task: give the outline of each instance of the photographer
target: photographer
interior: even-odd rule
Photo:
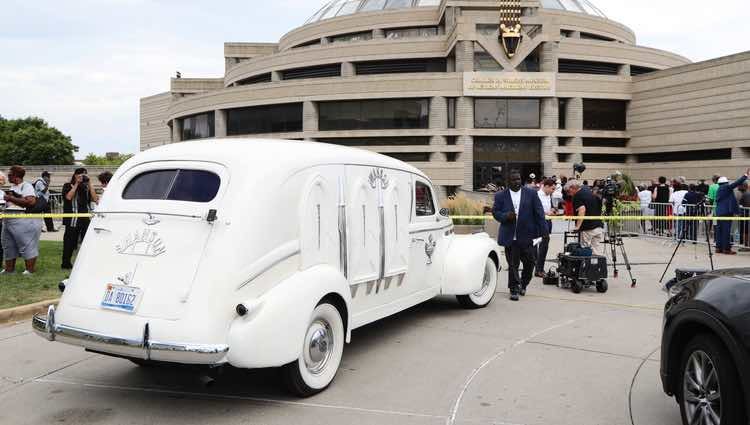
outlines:
[[[98,197],[84,167],[75,170],[70,182],[63,185],[64,203],[63,205],[64,213],[90,213],[91,203],[98,203]],[[71,260],[74,250],[77,249],[79,243],[83,241],[90,222],[90,218],[64,218],[63,223],[65,228],[61,269],[72,269],[72,264]]]
[[[29,275],[35,273],[35,266],[39,251],[39,240],[41,233],[41,220],[28,218],[5,218],[1,235],[5,267],[2,273],[14,273],[17,257],[24,257],[26,269],[22,274]],[[4,197],[6,204],[5,214],[11,216],[15,214],[24,214],[28,208],[32,208],[37,202],[35,191],[32,185],[24,181],[25,169],[19,166],[12,166],[8,174],[8,179],[12,185]]]
[[[604,239],[603,224],[602,220],[584,220],[584,217],[597,217],[602,215],[602,205],[600,200],[594,196],[591,190],[576,180],[570,180],[566,185],[565,190],[573,199],[573,204],[575,215],[581,218],[576,221],[576,229],[580,234],[582,246],[591,248],[595,252],[599,251],[599,248]]]

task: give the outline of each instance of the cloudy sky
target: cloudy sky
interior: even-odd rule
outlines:
[[[39,115],[73,138],[73,142],[80,147],[79,158],[90,152],[101,153],[108,151],[133,152],[138,150],[139,98],[168,90],[170,77],[179,69],[185,77],[220,77],[223,73],[223,42],[228,41],[276,41],[287,31],[301,24],[321,6],[323,0],[225,1],[167,0],[3,0],[0,30],[0,115],[9,118]],[[707,3],[697,0],[592,0],[610,18],[631,27],[637,34],[639,44],[675,52],[697,61],[734,53],[750,49],[750,0],[724,0]]]

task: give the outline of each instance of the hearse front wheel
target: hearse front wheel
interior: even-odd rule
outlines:
[[[303,342],[301,354],[297,360],[285,365],[282,369],[285,384],[290,392],[301,397],[308,397],[320,392],[330,385],[336,374],[342,358],[344,342],[344,330],[343,321],[337,307],[322,301],[314,310]]]
[[[488,257],[485,262],[483,278],[481,288],[473,294],[457,296],[457,299],[461,306],[468,309],[477,309],[486,307],[493,299],[497,288],[498,276],[497,266],[492,258]]]

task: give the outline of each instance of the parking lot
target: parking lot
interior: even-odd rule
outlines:
[[[657,283],[665,263],[675,245],[664,242],[634,239],[625,241],[640,285],[632,290],[623,266],[618,280],[610,279],[610,292],[603,295],[592,290],[579,295],[553,287],[543,287],[536,278],[527,296],[516,304],[507,299],[504,273],[494,302],[486,310],[463,311],[453,299],[437,299],[354,332],[351,344],[346,347],[342,366],[333,385],[320,395],[304,400],[288,398],[279,387],[273,370],[245,371],[227,370],[208,386],[198,373],[182,370],[139,367],[127,361],[84,352],[78,348],[46,342],[31,332],[29,321],[0,328],[0,424],[187,424],[210,423],[233,424],[435,424],[676,425],[680,423],[677,405],[662,393],[659,378],[659,352],[662,310],[666,297]],[[682,267],[708,264],[704,246],[683,246],[675,264]],[[719,256],[714,259],[720,267],[747,265],[748,253],[733,257]],[[559,251],[562,242],[554,239],[550,253]]]

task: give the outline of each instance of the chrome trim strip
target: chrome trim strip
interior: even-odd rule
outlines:
[[[342,272],[345,278],[348,278],[348,247],[346,221],[346,205],[339,205],[339,241],[340,257],[340,261]]]
[[[150,360],[152,352],[178,352],[209,355],[221,354],[229,351],[229,346],[225,344],[211,344],[177,343],[150,340],[150,332],[148,322],[144,327],[144,335],[142,340],[137,340],[102,334],[63,325],[55,325],[53,321],[39,315],[34,315],[32,322],[32,327],[35,332],[48,339],[53,340],[57,336],[61,336],[82,341],[121,347],[135,348],[144,350],[145,358]]]
[[[453,227],[453,223],[445,226],[437,228],[424,229],[420,230],[412,231],[409,232],[410,235],[427,232],[436,231],[440,231],[451,228]]]
[[[247,285],[256,278],[284,261],[297,255],[301,252],[299,245],[299,241],[295,240],[283,245],[270,252],[263,257],[256,261],[253,265],[258,267],[258,269],[251,272],[247,278],[235,289],[237,290],[241,289]]]
[[[379,207],[379,216],[380,232],[379,239],[380,245],[379,249],[380,253],[379,274],[379,279],[383,279],[385,274],[385,255],[386,257],[385,246],[386,243],[385,238],[385,213],[382,201]]]

